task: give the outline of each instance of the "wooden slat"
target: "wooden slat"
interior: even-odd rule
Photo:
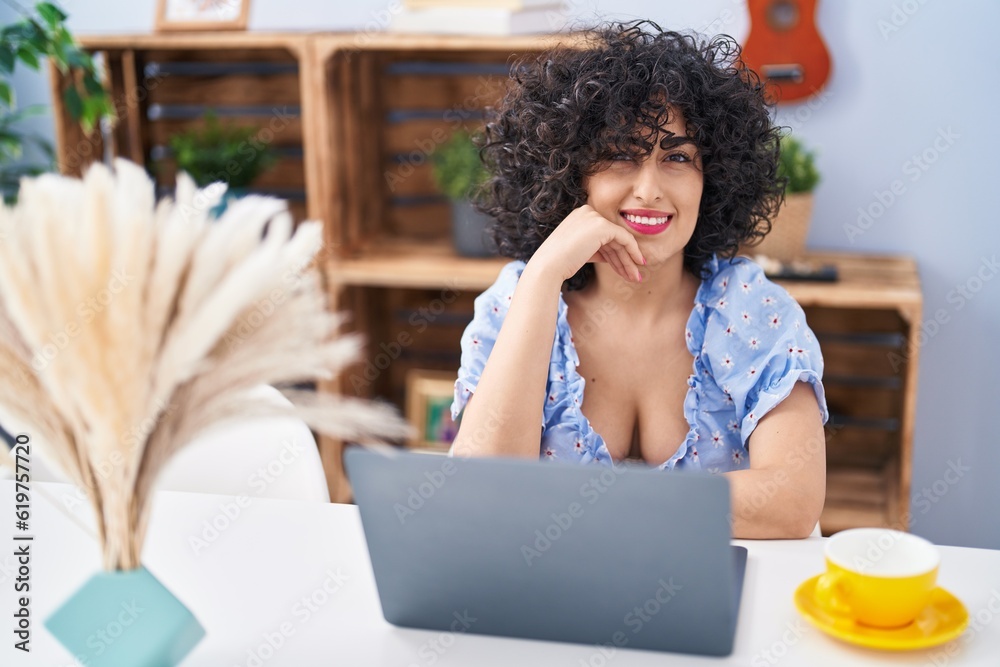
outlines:
[[[912,467],[912,448],[917,402],[917,385],[920,351],[917,335],[922,318],[922,303],[911,306],[909,321],[910,327],[907,332],[908,348],[907,362],[901,367],[904,375],[903,386],[903,398],[901,408],[901,433],[896,492],[897,502],[894,506],[899,515],[909,514]]]
[[[881,507],[885,505],[886,499],[883,488],[885,481],[884,471],[880,469],[845,468],[832,470],[828,473],[827,490],[827,502],[845,505],[850,504],[856,504]]]
[[[858,426],[828,427],[826,449],[829,468],[849,466],[856,467],[880,467],[898,452],[899,440],[899,432],[891,430]]]
[[[507,84],[506,79],[495,76],[483,75],[443,75],[429,74],[424,75],[390,76],[385,78],[381,93],[393,109],[454,110],[484,107],[488,105],[495,105],[502,96]]]
[[[280,73],[276,74],[235,74],[192,76],[173,75],[164,77],[157,86],[149,90],[149,103],[163,105],[208,104],[215,106],[263,106],[298,105],[300,101],[299,80],[297,73]]]
[[[895,310],[885,309],[867,309],[848,307],[829,308],[808,306],[804,308],[808,325],[818,336],[825,333],[836,334],[887,333],[892,334],[900,334],[905,331],[906,323]]]
[[[143,49],[144,56],[148,62],[165,63],[173,63],[177,62],[190,63],[249,63],[294,64],[298,62],[298,58],[291,52],[285,49],[250,48],[245,49],[201,48],[172,50],[164,49]]]
[[[441,145],[457,130],[461,129],[467,132],[474,132],[482,128],[483,120],[477,116],[460,111],[436,118],[422,118],[386,124],[383,130],[383,148],[386,155],[404,154],[408,155],[413,152],[428,153],[428,149]]]
[[[890,354],[894,353],[898,354],[902,351],[897,347],[846,342],[842,340],[825,340],[820,335],[819,340],[825,365],[824,372],[825,376],[841,376],[887,378],[899,378],[899,371],[890,358]]]
[[[141,120],[147,107],[146,100],[137,100],[134,104],[126,105],[127,113],[120,121],[126,126],[124,134],[128,139],[127,151],[119,151],[138,164],[144,164],[147,145]],[[121,53],[122,82],[127,96],[127,91],[138,90],[141,77],[139,70],[141,62],[132,49],[127,49]]]
[[[342,152],[341,172],[343,201],[343,222],[344,232],[342,240],[346,249],[352,249],[362,244],[365,239],[380,233],[383,221],[369,218],[365,219],[364,230],[362,226],[363,212],[361,208],[366,205],[363,199],[357,203],[362,186],[362,175],[366,166],[360,125],[361,119],[357,107],[358,91],[357,76],[351,60],[345,57],[336,59],[335,102],[338,106],[342,123],[340,128]]]
[[[891,522],[886,508],[882,506],[849,505],[831,502],[826,504],[821,515],[820,522],[822,534],[828,536],[843,530],[859,527],[880,527],[889,526]]]
[[[407,205],[394,205],[390,203],[386,212],[386,220],[388,224],[388,231],[392,234],[418,240],[443,239],[450,239],[451,229],[451,211],[450,204],[446,201],[432,203]]]
[[[834,467],[827,471],[827,499],[820,521],[823,534],[828,535],[852,527],[890,527],[907,531],[907,526],[902,523],[900,508],[894,500],[898,487],[899,472],[895,460],[877,468],[847,467]]]
[[[387,323],[387,341],[408,341],[407,350],[413,354],[433,353],[459,353],[460,337],[473,316],[473,303],[477,293],[446,290],[387,290],[385,319]]]
[[[357,203],[365,229],[365,237],[378,232],[378,228],[366,221],[385,220],[388,204],[384,195],[384,181],[378,168],[379,158],[383,153],[381,142],[382,118],[386,102],[380,93],[380,75],[383,64],[382,54],[376,52],[356,59],[358,92],[357,97],[361,123],[359,128],[361,132],[359,150],[364,157],[361,184],[361,190],[349,193]]]
[[[342,457],[344,445],[342,440],[324,434],[319,437],[318,444],[329,491],[332,502],[346,503],[351,501],[351,492],[345,471]],[[353,288],[331,285],[328,294],[328,307],[331,312],[340,312],[348,309],[351,304],[349,294]],[[318,383],[318,390],[323,393],[345,394],[344,374],[342,373],[332,380],[323,380]],[[352,325],[348,322],[345,330]]]
[[[840,253],[808,253],[804,258],[809,261],[833,264],[838,267],[838,281],[834,283],[818,283],[787,281],[779,281],[802,306],[826,306],[852,308],[896,310],[905,318],[912,319],[911,307],[919,305],[922,301],[917,271],[913,259],[890,256],[861,255]]]
[[[447,287],[459,290],[484,290],[496,280],[500,270],[509,260],[504,258],[482,259],[458,257],[449,242],[419,243],[397,239],[380,238],[374,240],[354,258],[330,261],[327,270],[331,281],[345,284],[438,289]]]
[[[327,202],[333,195],[331,190],[328,164],[331,160],[328,127],[329,119],[324,106],[327,82],[323,79],[324,69],[316,59],[313,40],[307,40],[305,56],[299,66],[301,96],[300,109],[301,116],[295,119],[295,130],[305,137],[303,149],[307,202],[307,212],[310,219],[322,221],[325,229],[330,227],[331,221],[327,216]],[[324,250],[327,254],[333,250],[324,236]],[[286,134],[292,122],[281,133]]]
[[[416,166],[408,162],[398,163],[392,160],[387,160],[382,163],[383,189],[387,197],[443,196],[434,180],[431,165],[425,161],[422,165]]]
[[[856,418],[873,419],[887,419],[898,418],[901,400],[901,391],[877,387],[858,386],[837,383],[825,378],[824,385],[827,401],[830,412]]]

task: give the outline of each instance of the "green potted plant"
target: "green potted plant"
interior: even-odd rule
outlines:
[[[215,182],[227,183],[227,194],[216,213],[221,213],[226,201],[242,195],[256,178],[274,164],[276,157],[273,148],[257,139],[258,128],[221,122],[215,112],[210,110],[204,116],[205,126],[171,136],[169,146],[176,161],[178,171],[187,172],[199,187],[205,187]]]
[[[62,92],[63,102],[73,119],[79,121],[84,131],[89,135],[103,118],[114,119],[114,109],[110,96],[101,83],[98,71],[90,55],[81,49],[65,26],[67,15],[50,2],[40,2],[19,21],[0,27],[0,187],[5,201],[13,203],[21,177],[54,170],[55,151],[47,140],[23,128],[23,122],[28,118],[44,114],[49,108],[45,105],[34,105],[18,109],[10,79],[18,62],[38,71],[42,58],[48,58],[64,74],[71,72],[76,75]],[[44,162],[23,162],[25,148],[34,145],[44,155]]]
[[[789,263],[803,254],[808,233],[813,205],[813,191],[821,178],[815,163],[815,152],[807,149],[801,141],[787,134],[781,137],[778,176],[786,181],[785,199],[773,221],[771,231],[759,244],[752,248],[753,253]]]
[[[496,245],[486,232],[493,219],[474,208],[472,201],[477,189],[484,183],[488,175],[472,136],[462,129],[452,134],[450,138],[439,147],[432,157],[432,168],[435,182],[451,202],[453,240],[456,250],[461,256],[484,257],[496,255]]]

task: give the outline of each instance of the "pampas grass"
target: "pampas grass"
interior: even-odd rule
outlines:
[[[284,201],[252,195],[231,203],[217,221],[209,214],[225,192],[218,184],[200,191],[185,174],[179,174],[175,197],[156,203],[153,182],[139,166],[117,159],[113,171],[94,164],[81,180],[50,174],[23,180],[16,207],[0,210],[0,405],[16,420],[31,427],[32,439],[72,482],[85,489],[95,511],[106,570],[139,567],[154,480],[169,458],[207,427],[227,419],[268,415],[298,416],[315,429],[337,438],[381,443],[410,436],[410,429],[391,407],[348,398],[284,388],[295,383],[332,379],[358,356],[361,344],[356,336],[337,336],[343,317],[327,311],[320,276],[311,263],[322,245],[320,223],[302,222],[295,231]],[[294,405],[281,406],[252,390],[262,384],[276,385]]]

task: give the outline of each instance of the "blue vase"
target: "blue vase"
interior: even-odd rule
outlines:
[[[204,636],[204,629],[190,611],[145,568],[127,571],[102,572],[94,575],[45,621],[45,626],[81,663],[93,667],[169,667],[178,664]]]
[[[245,196],[248,192],[246,188],[237,188],[233,189],[228,189],[218,203],[210,211],[210,216],[216,219],[220,218],[225,212],[231,202]]]

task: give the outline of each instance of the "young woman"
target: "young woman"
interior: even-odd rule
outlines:
[[[781,200],[783,184],[777,180],[778,129],[772,124],[759,79],[739,62],[739,47],[727,36],[705,41],[642,22],[600,28],[586,48],[561,48],[515,66],[511,89],[487,125],[482,154],[491,174],[480,206],[497,220],[493,233],[502,254],[515,259],[504,267],[495,283],[476,299],[474,319],[465,331],[452,415],[461,420],[453,455],[515,456],[613,466],[632,459],[663,470],[702,469],[727,475],[731,486],[733,534],[745,538],[804,538],[816,524],[825,499],[825,406],[821,352],[798,304],[749,260],[734,256],[741,244],[763,236]]]

